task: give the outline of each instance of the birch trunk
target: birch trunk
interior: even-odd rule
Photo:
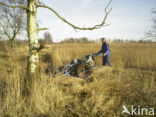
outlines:
[[[33,82],[37,75],[38,66],[39,62],[39,54],[38,50],[39,46],[38,39],[38,28],[36,20],[36,15],[37,11],[36,0],[28,0],[28,5],[26,6],[30,9],[28,10],[27,11],[27,28],[29,44],[29,56],[27,66],[27,77],[25,78],[24,91],[24,95],[29,95],[31,93],[32,87]]]
[[[38,28],[36,20],[36,15],[37,11],[36,0],[28,0],[28,6],[29,10],[27,12],[27,28],[29,43],[29,56],[27,70],[28,68],[28,73],[31,74],[36,74],[39,61],[39,55],[38,50],[39,46],[38,39]]]

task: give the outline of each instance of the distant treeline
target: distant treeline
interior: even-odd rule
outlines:
[[[68,38],[61,41],[60,43],[98,43],[102,41],[99,39],[94,40],[90,40],[86,37],[81,37],[83,38]],[[138,43],[136,42],[143,43],[149,43],[153,41],[150,40],[145,40],[141,39],[137,41],[138,40],[126,39],[127,40],[121,39],[111,39],[113,40],[107,39],[108,42],[119,43],[126,43],[124,42],[129,43]]]
[[[81,37],[83,38],[67,38],[59,42],[56,43],[63,43],[61,44],[66,43],[100,43],[101,41],[100,39],[92,40],[91,40],[86,37]],[[120,39],[107,39],[108,42],[117,43],[151,43],[156,41],[146,40],[137,40],[139,41],[130,39],[129,40],[127,39],[128,40]],[[39,43],[46,44],[50,44],[55,43],[57,42],[53,42],[52,38],[42,38],[44,39],[39,39]],[[18,45],[22,43],[25,44],[23,43],[27,44],[28,42],[28,40],[23,40],[19,39],[14,42]],[[6,43],[9,44],[9,40],[0,40],[1,45],[2,43]]]
[[[111,42],[118,43],[126,43],[124,42],[131,43],[138,43],[136,42],[141,43],[151,43],[152,41],[153,40],[140,39],[140,40],[126,39],[127,40],[121,39],[115,39],[111,40]]]
[[[86,37],[81,37],[83,38],[68,38],[61,41],[60,43],[94,43],[95,41],[94,40],[90,40]]]

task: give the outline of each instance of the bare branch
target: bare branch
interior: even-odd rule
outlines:
[[[47,30],[49,29],[47,28],[38,28],[38,31]]]
[[[2,2],[0,2],[0,4],[6,6],[6,7],[17,8],[22,8],[28,10],[30,10],[26,7],[21,5],[9,5]]]
[[[0,39],[4,36],[2,35],[6,35],[3,33],[1,34],[0,35]]]
[[[2,23],[0,22],[1,27],[2,26],[4,34],[10,39],[11,38],[6,30],[6,24],[4,20],[0,17],[2,22],[4,23]]]
[[[14,28],[8,17],[6,17],[7,21],[7,22],[11,27],[13,30]]]
[[[59,15],[55,10],[48,6],[44,5],[37,5],[37,7],[47,8],[48,9],[52,11],[58,18],[72,27],[76,30],[76,29],[83,30],[91,30],[98,29],[104,26],[108,26],[110,24],[106,24],[106,20],[108,16],[112,9],[111,7],[108,11],[109,4],[110,5],[112,0],[110,0],[105,9],[105,15],[102,22],[99,24],[92,27],[86,27],[88,28],[82,27],[80,27],[76,26],[68,21],[64,18]]]

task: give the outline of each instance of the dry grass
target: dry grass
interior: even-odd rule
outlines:
[[[40,81],[35,81],[33,89],[33,93],[30,98],[30,104],[26,106],[24,99],[21,95],[21,88],[23,84],[23,79],[25,75],[25,71],[27,58],[28,49],[26,45],[19,45],[12,53],[9,49],[8,45],[3,43],[0,47],[0,115],[2,117],[121,117],[122,106],[123,104],[128,106],[133,105],[156,105],[156,57],[155,53],[156,49],[156,44],[152,43],[148,44],[139,44],[134,43],[130,44],[110,44],[111,50],[111,61],[114,67],[101,67],[101,57],[96,57],[96,63],[98,68],[94,70],[92,75],[85,79],[62,76],[58,76],[54,79],[47,78],[47,77],[44,73],[44,69],[51,63],[55,71],[58,66],[69,63],[73,58],[77,58],[84,59],[84,55],[93,53],[97,52],[100,48],[100,44],[60,44],[46,45],[50,48],[41,52],[40,73]]]

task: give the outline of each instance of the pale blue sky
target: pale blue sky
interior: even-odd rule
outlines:
[[[52,34],[54,42],[55,41],[59,41],[65,38],[72,37],[87,37],[91,39],[97,39],[104,36],[104,37],[113,39],[114,38],[131,39],[135,39],[137,40],[143,37],[145,32],[149,30],[152,24],[152,20],[151,22],[152,17],[151,10],[156,4],[156,0],[112,0],[112,3],[110,7],[114,8],[113,9],[109,16],[108,20],[106,21],[112,25],[105,27],[104,27],[100,29],[92,31],[81,31],[75,32],[75,30],[71,27],[60,20],[50,11],[47,9],[39,8],[38,13],[38,18],[37,16],[39,26],[42,27],[48,27],[49,29],[48,31]],[[104,9],[108,0],[42,0],[45,4],[51,7],[57,11],[60,15],[68,20],[72,23],[79,26],[92,26],[95,24],[99,24],[102,20],[104,15]],[[39,34],[39,37],[42,37],[44,31]]]
[[[46,9],[40,8],[38,11],[38,20],[40,27],[47,27],[50,29],[48,30],[52,35],[55,41],[59,41],[65,38],[72,37],[87,37],[91,39],[96,39],[104,36],[105,37],[113,39],[114,38],[131,39],[135,39],[137,40],[143,37],[145,32],[149,30],[152,24],[152,20],[151,22],[152,17],[151,10],[156,4],[156,0],[112,0],[112,2],[111,6],[113,9],[109,16],[108,20],[106,21],[112,25],[105,27],[104,27],[100,29],[92,31],[81,31],[75,32],[75,30],[71,27],[64,23],[60,20],[50,11]],[[54,0],[56,1],[50,0],[43,0],[44,3],[49,6],[56,10],[60,15],[68,20],[74,24],[80,26],[92,26],[101,22],[103,18],[104,14],[104,9],[108,0]],[[42,31],[39,35],[39,37],[42,37],[43,33]]]
[[[108,23],[110,23],[110,26],[103,27],[99,29],[92,31],[82,31],[78,30],[77,32],[71,27],[63,22],[55,16],[55,14],[47,9],[41,8],[38,9],[37,18],[38,23],[41,28],[45,27],[49,28],[48,32],[50,32],[53,37],[53,40],[57,42],[65,38],[74,37],[76,38],[81,37],[87,37],[90,39],[97,39],[103,37],[105,37],[111,39],[117,38],[124,39],[132,39],[137,40],[143,37],[144,37],[145,32],[146,32],[151,28],[152,24],[152,15],[151,10],[155,5],[156,7],[156,0],[112,0],[112,4],[109,6],[113,8],[113,9],[108,17],[107,22]],[[105,7],[109,0],[42,0],[42,2],[56,10],[61,16],[65,18],[72,23],[78,26],[83,27],[93,26],[96,24],[102,23],[101,22],[105,14],[104,11]],[[42,38],[43,36],[44,31],[43,31],[39,33],[39,37]]]

